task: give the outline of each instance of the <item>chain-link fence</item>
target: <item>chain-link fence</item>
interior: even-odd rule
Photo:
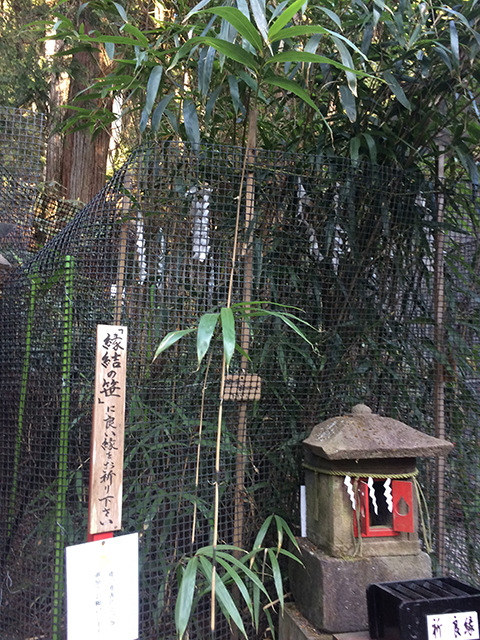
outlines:
[[[237,213],[241,215],[232,285],[232,302],[261,301],[263,310],[292,312],[310,344],[276,315],[257,315],[247,325],[237,322],[237,340],[244,351],[231,361],[229,392],[224,396],[220,466],[219,540],[249,546],[266,516],[274,512],[286,518],[298,532],[298,493],[302,481],[300,444],[316,423],[361,403],[433,435],[435,378],[446,389],[445,412],[446,435],[457,444],[446,465],[446,563],[448,571],[478,584],[478,375],[478,198],[470,186],[439,187],[434,179],[335,158],[260,152],[245,166],[243,149],[166,143],[140,148],[97,197],[21,268],[16,269],[4,283],[0,305],[1,418],[0,468],[1,638],[63,638],[63,614],[56,618],[54,597],[63,581],[60,562],[65,546],[86,540],[88,485],[96,325],[121,322],[129,327],[123,531],[140,533],[140,639],[175,638],[174,609],[178,588],[176,568],[200,547],[211,543],[214,503],[215,455],[222,350],[221,340],[198,367],[195,340],[188,335],[154,360],[155,350],[168,331],[191,328],[204,312],[220,310],[228,301]],[[434,330],[435,235],[445,231],[446,312],[441,344]],[[191,638],[209,635],[210,613],[207,599],[198,605],[190,630]],[[435,523],[436,469],[428,460],[422,467],[422,479]],[[249,396],[238,390],[247,379],[262,388]],[[230,630],[219,621],[216,638],[230,637]],[[74,268],[74,279],[66,281],[66,262]],[[438,225],[440,201],[445,214],[445,225]],[[72,362],[67,380],[63,362]],[[258,636],[270,637],[264,625]]]

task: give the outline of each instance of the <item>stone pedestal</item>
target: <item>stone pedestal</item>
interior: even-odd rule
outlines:
[[[298,542],[301,550],[301,557],[304,567],[292,561],[290,568],[290,582],[298,609],[319,632],[338,633],[368,629],[368,618],[365,593],[368,584],[388,581],[426,578],[431,577],[431,564],[429,556],[421,551],[413,555],[346,558],[338,558],[329,556],[322,552],[306,538],[298,538]]]
[[[289,603],[284,606],[283,615],[279,615],[279,637],[283,640],[332,640],[332,635],[319,632],[300,612],[294,603]]]

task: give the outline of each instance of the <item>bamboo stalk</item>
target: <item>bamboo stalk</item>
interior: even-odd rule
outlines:
[[[243,253],[245,261],[244,275],[243,302],[251,302],[253,281],[253,254],[251,247],[253,236],[253,226],[255,206],[255,175],[253,169],[253,165],[255,158],[256,136],[258,112],[255,107],[249,114],[249,132],[246,151],[248,171],[246,182],[246,206],[245,227],[246,241],[243,248]],[[246,465],[246,436],[247,414],[247,401],[242,401],[239,407],[237,439],[236,472],[236,484],[234,502],[234,522],[233,545],[241,548],[243,547],[245,475]],[[248,365],[248,353],[250,345],[250,331],[246,321],[242,322],[240,344],[246,355],[241,356],[241,371],[246,372]]]
[[[223,401],[225,390],[226,369],[225,354],[224,354],[222,363],[220,393],[220,399],[218,415],[215,464],[215,473],[214,486],[215,490],[214,505],[214,525],[213,536],[211,606],[211,614],[210,625],[212,638],[214,637],[215,627],[215,592],[216,570],[216,550],[218,542],[219,489],[220,467],[221,433],[221,429],[223,414]],[[256,140],[256,129],[258,112],[254,108],[249,117],[249,137],[242,170],[237,207],[235,230],[232,255],[229,284],[227,300],[227,308],[231,307],[234,274],[235,272],[241,203],[247,163],[254,158],[254,151]],[[251,179],[253,185],[253,172],[249,172]],[[253,204],[249,211],[253,215]],[[234,635],[238,632],[234,628]],[[245,462],[243,459],[243,469]],[[234,535],[236,530],[234,525]]]
[[[28,311],[26,332],[25,353],[23,363],[19,406],[18,427],[15,444],[13,467],[14,471],[7,526],[7,535],[9,539],[12,534],[16,508],[16,500],[18,485],[18,480],[21,448],[27,393],[30,356],[31,352],[32,329],[36,297],[37,277],[35,271],[30,279],[31,284],[30,291],[30,303]]]
[[[444,312],[445,308],[444,287],[444,258],[445,236],[442,227],[444,220],[444,198],[443,189],[445,158],[444,146],[439,146],[440,153],[438,163],[438,177],[440,185],[437,201],[437,220],[438,226],[435,236],[434,290],[434,317],[435,321],[434,342],[438,354],[444,354]],[[445,522],[445,457],[438,457],[437,462],[436,474],[437,486],[437,507],[436,511],[437,529],[437,553],[440,572],[445,573],[446,563],[445,539],[446,535]],[[434,397],[434,414],[435,436],[441,439],[445,439],[445,373],[443,363],[437,358],[435,362]]]
[[[69,422],[70,394],[71,350],[72,332],[72,297],[73,275],[73,260],[72,256],[65,256],[65,290],[62,371],[61,409],[58,465],[58,481],[55,517],[55,552],[52,639],[59,640],[61,636],[62,620],[62,595],[64,588],[64,552],[63,529],[61,522],[65,515],[66,503]]]

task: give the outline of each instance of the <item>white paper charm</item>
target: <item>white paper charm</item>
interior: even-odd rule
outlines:
[[[369,477],[367,483],[369,490],[370,500],[371,498],[373,508],[376,515],[378,515],[378,507],[374,486],[374,481],[372,477]]]
[[[352,504],[352,508],[356,511],[356,504],[351,477],[347,475],[344,480],[344,485],[346,486],[349,497]]]
[[[387,506],[388,509],[391,514],[393,511],[393,502],[391,484],[391,480],[392,479],[388,478],[385,480],[384,487],[384,493]]]

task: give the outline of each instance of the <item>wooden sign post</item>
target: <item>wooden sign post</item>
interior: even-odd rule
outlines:
[[[95,387],[92,426],[89,504],[88,531],[88,542],[113,537],[113,531],[121,529],[123,474],[124,429],[126,377],[127,329],[121,326],[97,325]]]

